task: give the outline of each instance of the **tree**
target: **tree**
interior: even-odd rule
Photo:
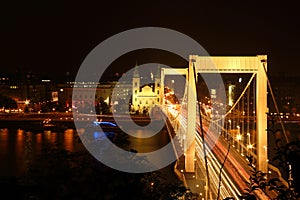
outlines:
[[[16,109],[17,107],[17,102],[11,98],[6,96],[0,95],[0,107],[9,108],[11,109],[12,108]]]
[[[96,109],[96,113],[99,114],[108,114],[110,113],[110,109],[108,104],[105,102],[104,102],[103,98],[100,98],[99,103],[95,108]]]

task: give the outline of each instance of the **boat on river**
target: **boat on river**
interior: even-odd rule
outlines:
[[[55,124],[51,118],[48,118],[44,119],[41,123],[41,128],[45,131],[59,131],[67,129],[68,127],[62,123],[58,123],[56,122]]]
[[[52,122],[51,118],[47,118],[41,122],[41,127],[42,125],[43,130],[52,130],[56,128],[57,126]]]

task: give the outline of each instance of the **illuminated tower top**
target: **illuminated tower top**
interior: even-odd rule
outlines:
[[[134,69],[133,76],[133,78],[140,78],[140,73],[139,73],[137,65],[136,65]]]

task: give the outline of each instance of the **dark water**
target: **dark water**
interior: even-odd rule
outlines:
[[[41,153],[43,146],[49,143],[60,143],[62,148],[71,151],[77,151],[82,149],[84,147],[74,138],[75,134],[74,130],[70,129],[63,132],[53,132],[49,131],[39,132],[33,132],[25,131],[20,129],[16,130],[10,129],[0,129],[0,159],[1,163],[0,168],[0,176],[7,175],[21,175],[25,172],[26,166],[26,160],[30,160],[34,158]]]
[[[76,138],[77,132],[72,129],[68,129],[64,131],[58,132],[45,131],[41,132],[34,132],[26,131],[19,129],[0,129],[0,176],[18,176],[24,174],[26,170],[26,164],[28,160],[34,161],[36,156],[40,154],[44,146],[50,143],[56,143],[60,144],[61,148],[72,152],[77,151],[83,150],[84,148],[83,144],[78,142],[78,138]],[[149,152],[157,150],[161,148],[165,145],[169,143],[170,141],[167,131],[164,129],[157,134],[152,137],[148,138],[141,138],[129,136],[128,140],[130,143],[128,147],[136,150],[140,153]],[[172,164],[162,170],[166,175],[172,178],[173,166]],[[135,130],[135,132],[142,135],[146,130]]]

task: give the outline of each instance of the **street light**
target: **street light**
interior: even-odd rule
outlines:
[[[173,80],[171,80],[173,92],[175,91],[174,86],[175,81]]]
[[[31,101],[26,99],[24,103],[25,103],[24,112],[28,112],[29,111],[29,107],[28,106],[30,102]]]
[[[237,125],[238,132],[236,137],[237,143],[237,150],[240,151],[239,146],[239,142],[241,138],[240,131],[240,127],[241,126]]]
[[[239,152],[240,150],[242,154],[242,152],[240,142],[242,140],[242,136],[239,132],[237,136],[238,147],[237,147]]]
[[[250,134],[248,131],[247,136],[247,154],[249,157],[249,149],[250,151],[253,147],[253,144],[252,146],[250,138]]]
[[[150,185],[151,192],[153,192],[154,182],[151,182]],[[151,195],[152,195],[152,194],[151,193]]]
[[[228,120],[229,124],[229,136],[232,136],[230,135],[231,129],[231,120],[230,119]],[[227,134],[227,140],[228,138],[228,132]],[[230,139],[230,138],[229,137],[229,139]]]

